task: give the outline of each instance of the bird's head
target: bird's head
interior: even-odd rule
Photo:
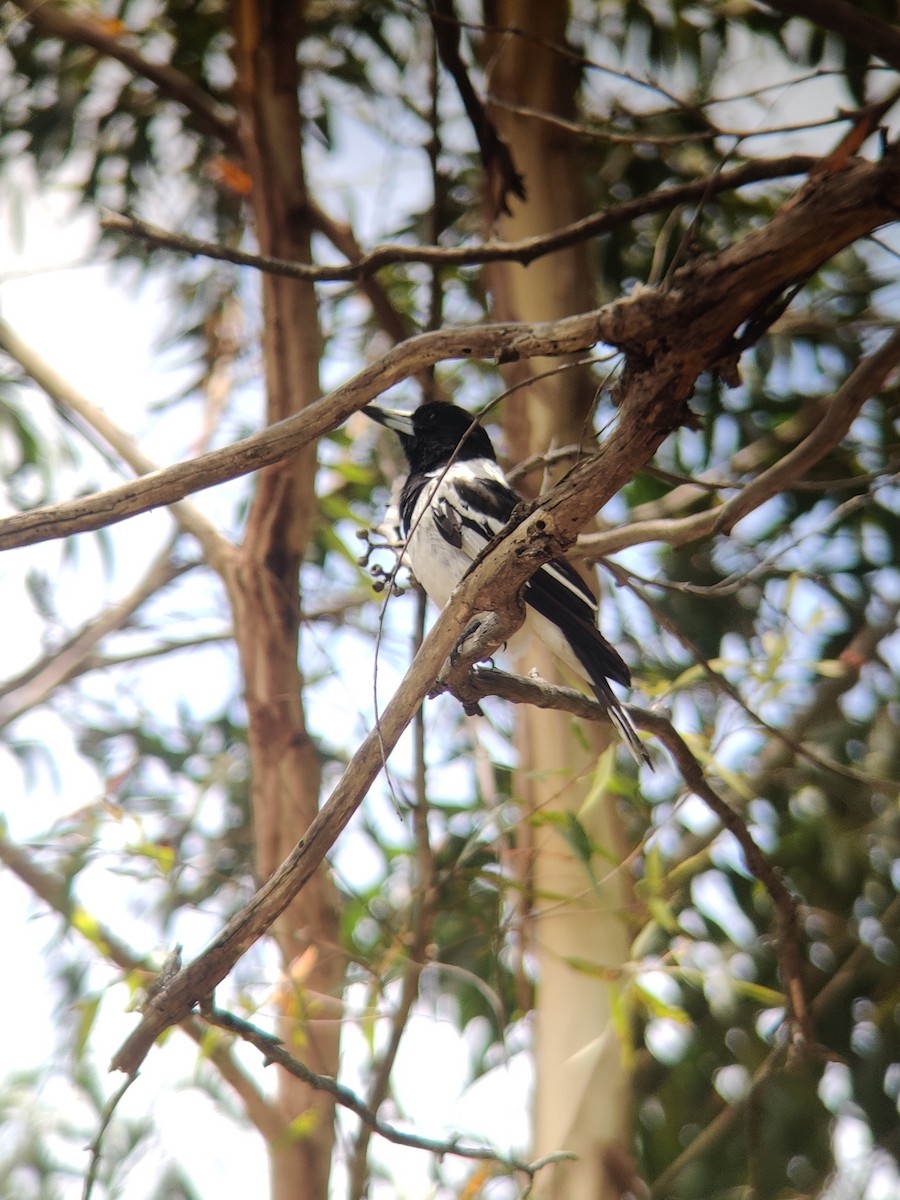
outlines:
[[[397,433],[412,471],[429,471],[444,465],[453,456],[456,462],[480,458],[497,459],[489,436],[472,415],[459,407],[440,402],[429,402],[410,412],[367,406],[361,410],[372,419]]]

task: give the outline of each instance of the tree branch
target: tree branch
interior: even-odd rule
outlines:
[[[892,788],[893,780],[879,779],[865,772],[838,762],[832,758],[803,744],[798,738],[766,721],[742,697],[738,688],[721,672],[716,670],[694,642],[685,636],[650,597],[644,588],[637,585],[633,576],[615,564],[607,564],[610,570],[621,585],[628,588],[650,611],[659,625],[684,647],[702,668],[711,683],[734,702],[752,721],[792,754],[817,768],[868,786]]]
[[[874,353],[860,363],[828,402],[818,401],[815,407],[818,418],[806,436],[776,462],[739,490],[736,495],[717,507],[679,518],[664,518],[634,522],[622,528],[581,535],[576,545],[576,554],[594,562],[628,546],[654,541],[679,546],[722,532],[729,533],[741,519],[773,497],[785,491],[843,439],[867,399],[883,388],[892,371],[900,364],[900,333],[899,329]]]
[[[900,362],[900,329],[875,352],[857,366],[829,403],[821,421],[803,441],[745,487],[718,511],[713,533],[730,532],[741,519],[774,495],[789,489],[791,483],[798,479],[835,447],[844,437],[867,399],[884,387],[889,376]]]
[[[75,413],[100,436],[131,469],[145,478],[158,471],[155,464],[145,455],[136,442],[117,425],[101,410],[78,392],[54,370],[0,317],[0,346],[22,369],[29,378],[49,396],[53,403],[66,412]],[[212,523],[191,504],[180,499],[171,505],[173,516],[182,530],[195,537],[203,549],[207,560],[214,569],[221,571],[223,562],[231,549],[230,543],[221,535]],[[117,490],[127,490],[141,485],[129,482]]]
[[[517,169],[510,148],[498,132],[476,92],[463,63],[459,50],[461,28],[454,10],[453,0],[434,0],[431,14],[432,28],[441,62],[454,81],[477,140],[489,198],[489,215],[492,223],[500,213],[510,214],[508,198],[511,194],[524,201],[526,197],[525,181]]]
[[[717,254],[704,255],[676,271],[665,290],[646,289],[592,312],[548,323],[491,325],[426,333],[398,345],[343,386],[296,415],[241,442],[151,474],[125,486],[89,497],[11,517],[0,523],[0,550],[99,527],[281,460],[333,428],[385,390],[427,366],[448,358],[497,357],[502,361],[582,351],[600,341],[623,348],[630,357],[621,386],[621,422],[600,453],[578,466],[541,504],[541,510],[512,535],[519,553],[536,534],[555,540],[548,557],[571,544],[599,506],[599,498],[612,496],[650,458],[667,435],[684,420],[687,402],[699,373],[735,356],[734,332],[777,292],[809,274],[839,250],[897,217],[896,195],[900,181],[900,150],[895,144],[879,164],[854,159],[843,171],[813,179],[778,211],[767,226]]]
[[[545,1165],[575,1157],[564,1151],[533,1162],[502,1155],[488,1147],[466,1144],[457,1139],[437,1140],[405,1132],[385,1122],[351,1090],[329,1076],[317,1075],[285,1050],[280,1040],[247,1022],[211,1005],[203,1005],[200,1012],[212,1026],[226,1030],[252,1045],[262,1053],[267,1063],[275,1063],[313,1088],[327,1092],[338,1104],[354,1114],[373,1132],[394,1144],[427,1151],[440,1157],[452,1155],[480,1161],[495,1162],[511,1171],[525,1173],[531,1180]]]
[[[771,160],[759,160],[697,180],[661,189],[573,223],[558,230],[513,242],[492,242],[460,247],[379,245],[347,264],[311,265],[246,252],[163,230],[132,216],[110,213],[101,220],[101,227],[139,238],[152,245],[250,267],[269,273],[316,282],[346,282],[358,280],[395,264],[423,264],[444,267],[472,266],[497,261],[513,261],[526,265],[545,255],[607,233],[642,216],[700,200],[756,182],[809,173],[821,161],[816,157],[797,155]]]
[[[468,620],[472,593],[489,573],[490,563],[472,574],[434,624],[396,692],[383,711],[378,726],[367,734],[331,795],[294,849],[243,909],[233,917],[205,951],[185,967],[147,1003],[140,1023],[113,1058],[112,1069],[135,1072],[156,1039],[165,1029],[187,1016],[198,1001],[211,994],[242,954],[270,927],[315,871],[356,810],[429,690]]]
[[[395,384],[440,361],[453,358],[492,357],[526,358],[541,354],[560,355],[585,348],[613,330],[602,310],[561,321],[532,325],[515,324],[493,325],[423,334],[402,343],[340,387],[296,415],[229,446],[162,469],[94,495],[37,509],[0,520],[0,551],[111,525],[132,515],[175,502],[189,494],[278,462],[336,427],[364,405]]]
[[[778,873],[756,844],[742,817],[710,786],[698,761],[667,717],[628,704],[626,711],[637,728],[650,733],[667,749],[687,787],[704,802],[735,838],[742,849],[749,870],[766,888],[778,916],[780,931],[777,950],[787,995],[788,1008],[795,1030],[807,1046],[812,1046],[813,1034],[803,980],[804,961],[796,902]],[[591,720],[608,720],[607,714],[597,702],[576,691],[490,669],[470,672],[467,678],[451,689],[463,703],[471,703],[491,695],[544,708],[560,709]]]

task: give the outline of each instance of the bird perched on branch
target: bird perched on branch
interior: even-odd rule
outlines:
[[[362,409],[370,418],[397,433],[410,468],[399,501],[400,522],[412,571],[432,601],[442,608],[478,554],[505,527],[521,497],[513,491],[497,459],[489,436],[471,415],[459,407],[433,401],[409,413],[372,406]],[[647,752],[609,682],[630,686],[630,669],[597,628],[598,605],[584,581],[568,560],[556,557],[538,569],[525,585],[526,627],[554,653],[589,682],[597,698],[638,763],[651,763]]]

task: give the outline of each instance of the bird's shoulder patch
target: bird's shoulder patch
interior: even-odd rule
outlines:
[[[446,542],[458,549],[462,547],[463,538],[462,519],[457,511],[446,498],[442,498],[432,505],[431,513],[432,519],[439,532]]]
[[[456,489],[460,500],[472,512],[477,514],[496,526],[492,534],[498,532],[508,521],[520,498],[504,483],[497,479],[489,478],[471,478],[456,480]]]

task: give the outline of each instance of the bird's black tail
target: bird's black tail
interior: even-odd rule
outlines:
[[[651,758],[623,706],[604,677],[596,678],[592,672],[591,685],[599,703],[605,710],[611,722],[621,736],[638,765],[646,765],[653,769]]]
[[[568,613],[564,629],[570,649],[581,666],[599,702],[620,734],[638,765],[646,764],[652,768],[651,759],[636,730],[610,684],[610,680],[627,687],[631,685],[631,675],[627,665],[616,650],[603,636],[592,622]],[[531,594],[526,592],[526,597],[531,601]]]

